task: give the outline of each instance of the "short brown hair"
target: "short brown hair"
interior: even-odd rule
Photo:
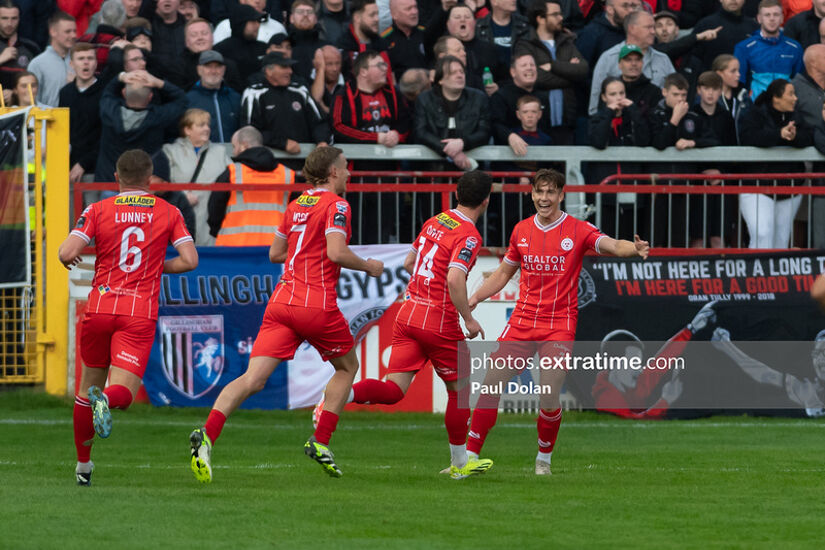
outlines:
[[[290,9],[290,13],[293,13],[297,8],[297,7],[302,5],[306,6],[311,7],[317,12],[317,8],[315,4],[312,0],[295,0],[291,5]]]
[[[559,191],[563,191],[565,183],[565,176],[561,173],[552,169],[545,168],[537,171],[534,176],[532,183],[533,188],[537,189],[540,184],[547,183],[553,188],[555,188]]]
[[[778,7],[782,8],[782,3],[778,0],[761,0],[758,5],[757,12],[758,14],[763,8]]]
[[[671,73],[665,77],[662,88],[666,90],[672,87],[675,87],[680,90],[686,90],[689,88],[689,84],[687,80],[684,76],[679,73]]]
[[[698,76],[697,83],[697,87],[703,87],[711,89],[722,89],[723,85],[722,78],[716,72],[712,71],[705,71]]]
[[[63,21],[72,22],[76,21],[74,17],[65,12],[61,10],[56,10],[53,14],[48,20],[48,28],[50,29],[54,27]]]
[[[322,185],[326,183],[332,166],[343,153],[342,149],[332,146],[321,146],[315,148],[307,157],[304,164],[302,173],[307,182],[314,186]]]
[[[183,114],[179,121],[179,127],[180,135],[184,137],[184,129],[191,127],[200,120],[206,119],[211,121],[211,117],[210,113],[202,109],[196,108],[190,108]]]
[[[457,183],[456,193],[459,204],[467,207],[474,208],[482,204],[483,202],[490,194],[492,186],[492,177],[486,172],[479,170],[472,170],[463,174],[459,179]]]
[[[523,95],[517,100],[516,105],[517,110],[521,108],[524,105],[530,103],[538,103],[541,107],[541,101],[536,97],[532,95]]]
[[[450,55],[446,55],[436,62],[436,67],[433,81],[435,84],[439,84],[443,78],[451,72],[451,66],[456,63],[464,70],[466,71],[465,64],[457,57]]]
[[[70,59],[73,59],[74,55],[77,53],[93,50],[95,50],[95,46],[93,44],[85,42],[78,42],[70,49]]]
[[[151,158],[145,151],[137,149],[132,149],[121,154],[116,163],[116,172],[121,186],[130,187],[147,187],[153,170],[153,164]]]
[[[212,23],[206,19],[201,17],[196,17],[184,24],[184,33],[191,26],[195,24],[201,23],[205,23],[210,27],[210,31],[214,31]]]
[[[365,50],[358,55],[353,63],[353,67],[352,70],[353,76],[357,77],[362,69],[368,69],[370,61],[373,59],[381,56],[379,53],[373,50]]]

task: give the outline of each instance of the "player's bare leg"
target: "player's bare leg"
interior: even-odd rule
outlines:
[[[198,428],[190,434],[190,445],[192,453],[190,466],[196,478],[203,483],[208,483],[212,480],[211,457],[212,446],[219,436],[228,417],[235,410],[250,396],[262,390],[275,369],[282,360],[278,358],[257,356],[250,359],[249,365],[245,373],[231,382],[221,391],[213,407],[203,428]]]
[[[551,459],[561,422],[562,413],[560,403],[560,394],[566,375],[566,370],[540,370],[540,383],[543,388],[551,387],[551,393],[540,395],[540,410],[537,419],[538,444],[539,448],[535,465],[535,474],[540,475],[551,475]]]
[[[104,386],[108,368],[93,368],[83,365],[79,388],[75,398],[75,402],[73,410],[73,425],[74,437],[77,455],[76,477],[78,485],[87,486],[91,485],[91,474],[94,466],[90,458],[91,448],[94,438],[95,431],[93,423],[93,413],[88,397],[88,391],[91,386]]]

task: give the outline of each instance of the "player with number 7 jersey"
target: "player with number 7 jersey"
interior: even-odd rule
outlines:
[[[78,485],[90,485],[92,466],[90,459],[91,445],[95,432],[101,437],[109,437],[112,425],[110,408],[127,409],[139,389],[154,339],[162,274],[188,271],[197,267],[198,255],[181,213],[177,208],[148,192],[153,166],[150,156],[139,149],[124,152],[118,159],[116,177],[120,187],[120,194],[92,204],[83,211],[76,225],[59,249],[59,259],[69,270],[78,264],[83,249],[94,241],[95,249],[95,273],[80,331],[80,354],[84,364],[74,409],[74,430],[78,461],[76,474]],[[179,256],[166,260],[166,251],[169,244],[175,247]],[[109,386],[102,390],[108,378]]]
[[[404,302],[395,320],[387,380],[367,379],[354,384],[349,400],[363,404],[394,404],[402,399],[416,375],[429,361],[446,386],[448,398],[445,420],[451,452],[451,466],[442,473],[449,473],[454,480],[486,472],[492,465],[492,461],[484,459],[468,459],[465,445],[470,410],[458,408],[458,391],[461,384],[458,377],[459,355],[469,353],[459,322],[459,316],[463,317],[470,340],[483,331],[471,312],[467,299],[466,278],[476,261],[482,242],[475,224],[488,205],[492,181],[488,173],[476,170],[463,174],[457,184],[458,206],[430,218],[424,225],[405,261],[405,267],[411,275]]]

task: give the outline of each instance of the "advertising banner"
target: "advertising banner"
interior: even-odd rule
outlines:
[[[590,367],[569,370],[564,389],[556,388],[565,406],[605,410],[632,418],[686,417],[715,412],[819,416],[825,413],[825,317],[808,296],[815,277],[825,269],[825,256],[817,252],[792,252],[715,256],[651,256],[647,261],[587,256],[579,280],[579,315],[573,357],[596,359],[637,355],[642,362],[671,362],[671,366],[660,369],[615,369]],[[517,280],[477,309],[489,340],[499,336],[517,298]],[[539,407],[540,392],[522,388],[501,397],[503,410],[533,410]],[[516,373],[524,383],[539,383],[541,369]],[[491,258],[471,283],[475,289],[498,260]],[[495,354],[495,347],[473,350],[476,355]]]
[[[26,152],[27,131],[26,120],[28,113],[28,109],[0,116],[0,243],[0,288],[19,287],[31,284],[30,228]]]
[[[151,402],[156,405],[189,406],[211,406],[223,387],[246,371],[250,354],[268,301],[282,272],[282,264],[270,264],[267,247],[205,247],[198,249],[200,258],[198,269],[194,272],[163,276],[156,338],[144,381]],[[409,248],[408,244],[352,247],[358,255],[382,260],[385,264],[384,274],[376,280],[361,272],[342,270],[338,288],[338,305],[348,320],[355,339],[371,345],[359,345],[358,351],[363,373],[378,366],[368,364],[367,356],[377,358],[374,348],[379,340],[364,339],[368,331],[377,324],[384,312],[404,290],[408,277],[402,266]],[[294,359],[279,366],[270,378],[264,390],[250,397],[241,407],[247,408],[282,409],[315,405],[333,371],[331,364],[323,362],[315,349],[304,342],[296,352]]]

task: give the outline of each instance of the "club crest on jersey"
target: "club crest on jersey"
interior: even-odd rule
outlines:
[[[574,247],[574,243],[572,239],[568,237],[562,240],[560,244],[562,249],[565,251],[569,251]]]
[[[160,348],[164,375],[170,384],[183,395],[194,401],[211,390],[219,381],[224,371],[224,324],[222,315],[193,315],[188,316],[162,316],[157,320],[160,334]]]
[[[468,237],[465,242],[465,248],[472,250],[478,245],[478,240],[474,237]]]
[[[451,230],[456,228],[461,223],[451,217],[447,214],[442,212],[436,216],[436,221],[443,226]]]
[[[126,195],[116,197],[114,204],[117,205],[123,205],[143,207],[153,207],[156,202],[156,197],[143,195]]]
[[[306,207],[312,207],[316,205],[319,201],[320,197],[316,196],[302,195],[296,201],[299,206]]]
[[[338,212],[342,214],[346,214],[348,211],[348,204],[343,202],[336,202],[335,205]]]

